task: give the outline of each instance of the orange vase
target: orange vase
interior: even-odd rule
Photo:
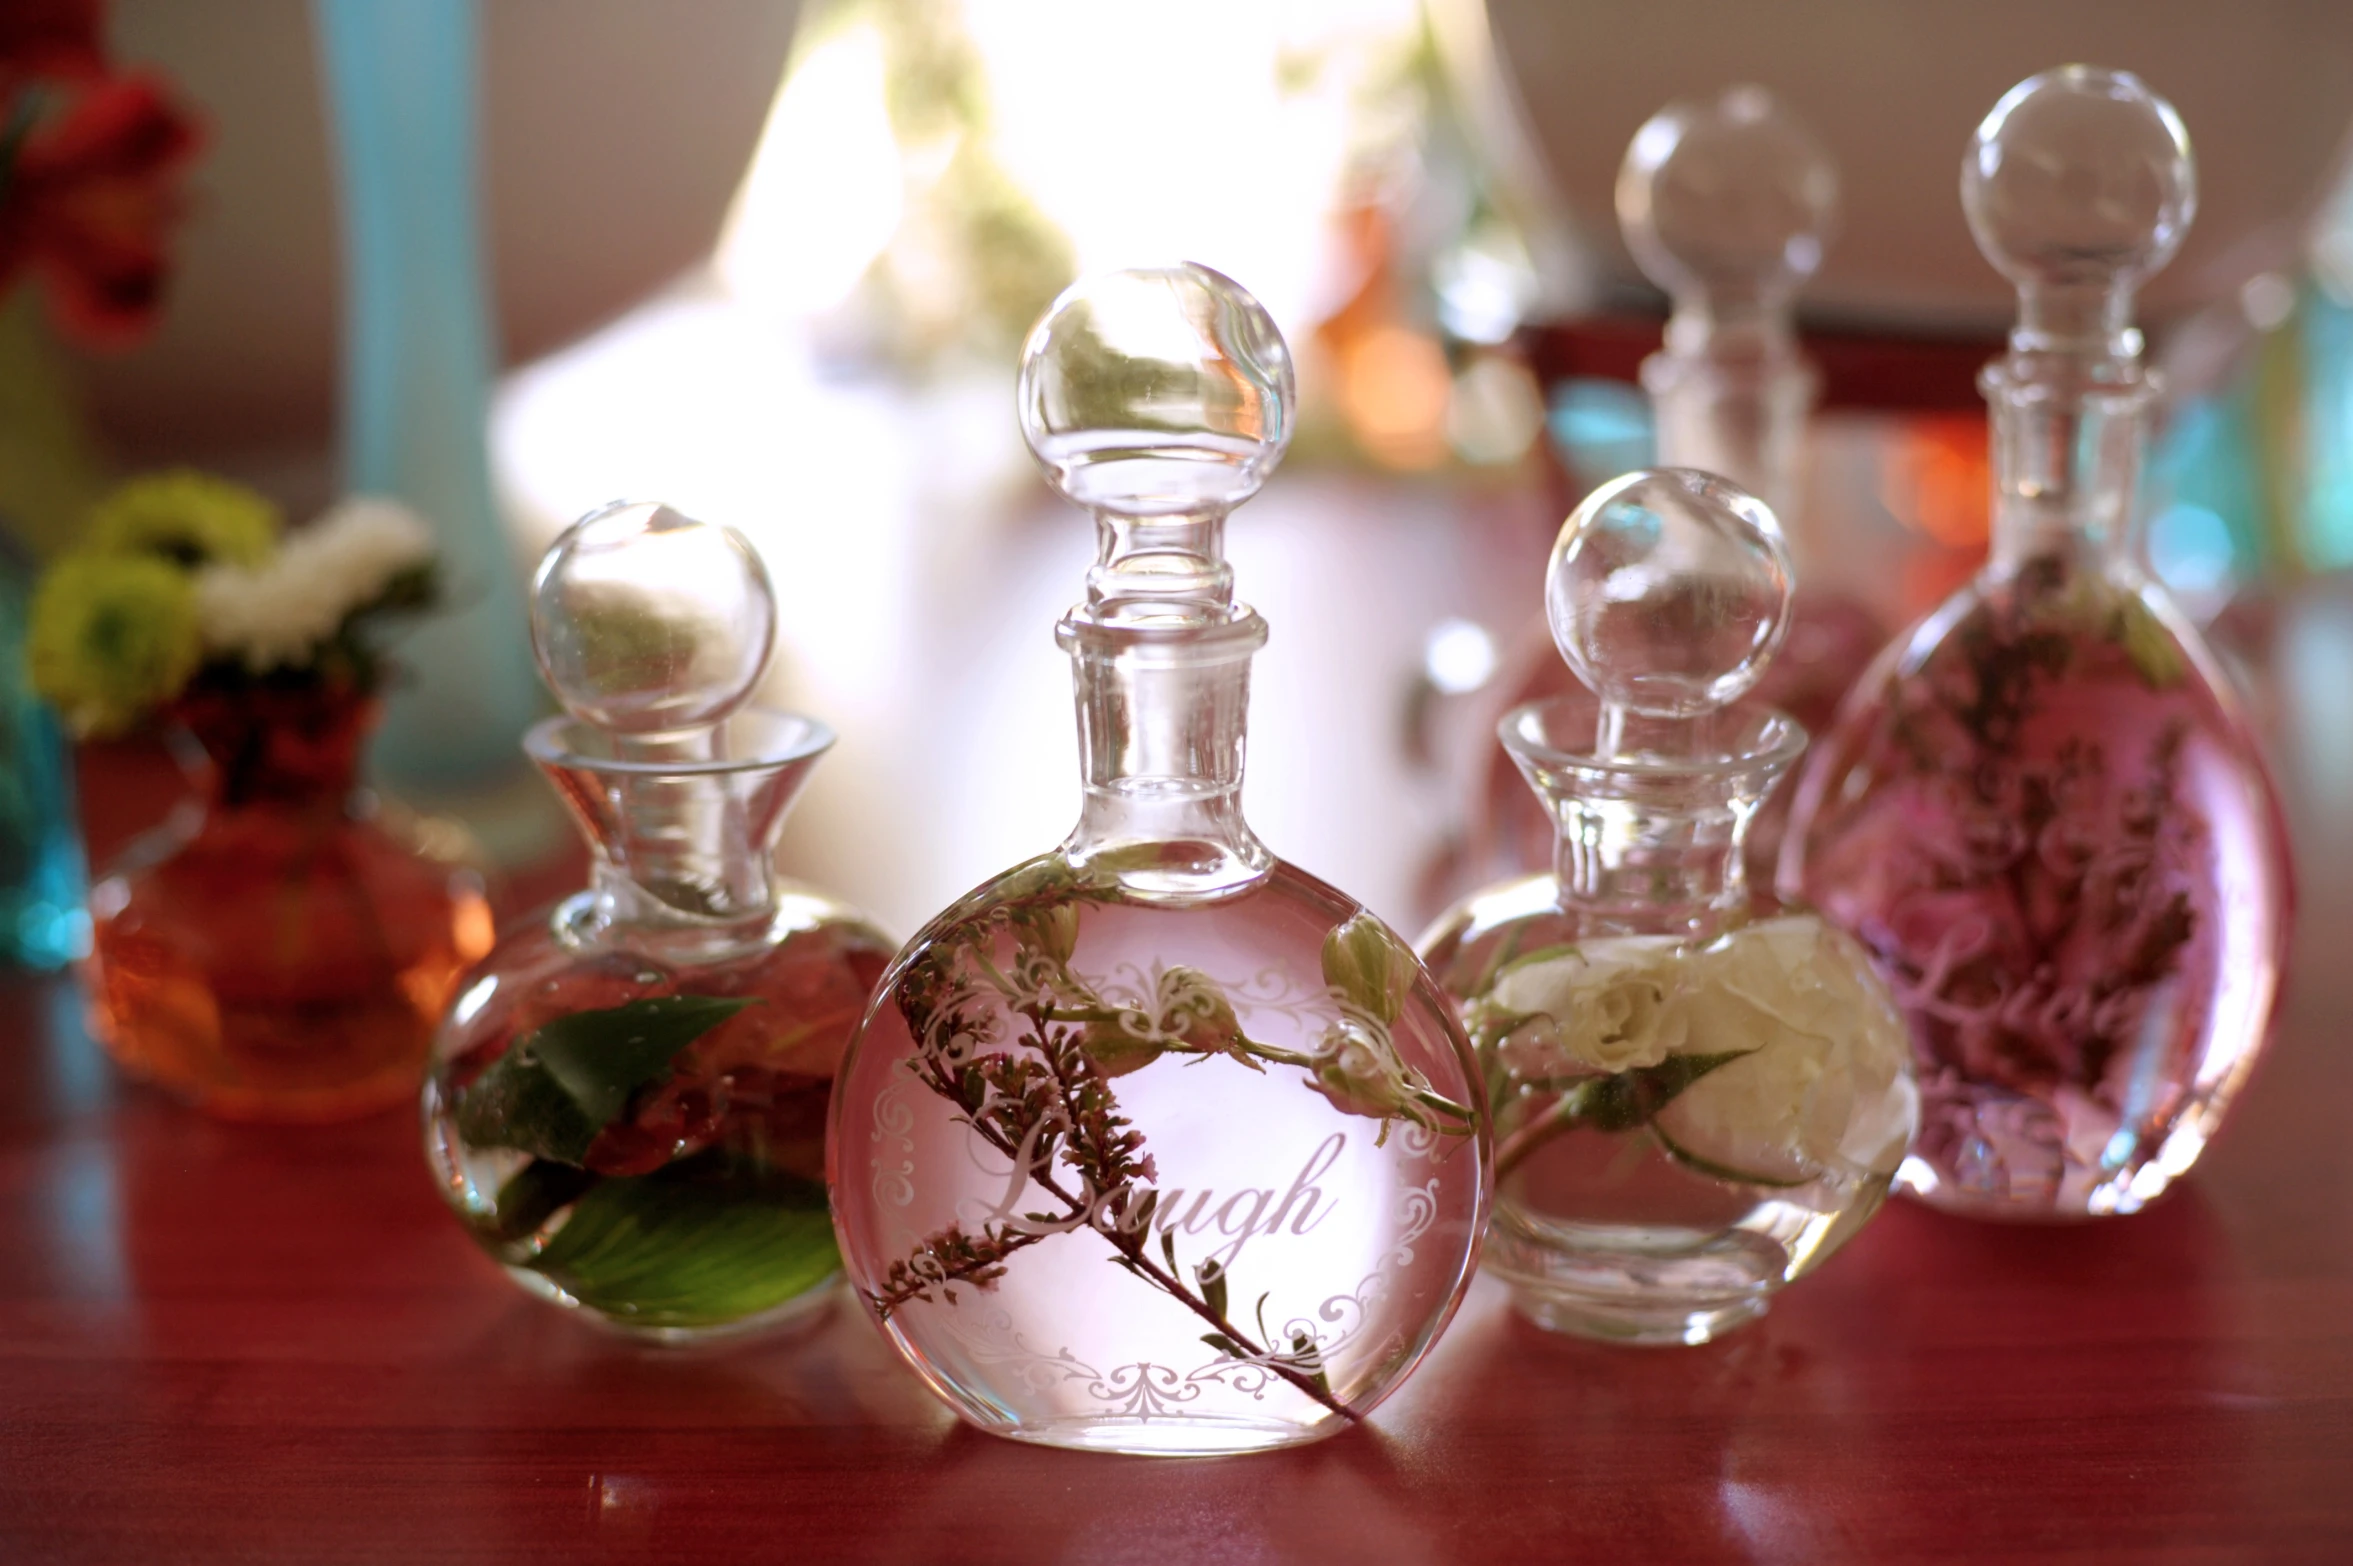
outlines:
[[[213,1113],[237,1120],[320,1121],[352,1117],[414,1098],[438,1018],[459,975],[490,947],[493,923],[475,874],[429,856],[389,828],[356,778],[361,749],[380,712],[376,700],[356,691],[307,685],[185,697],[176,709],[203,802],[132,845],[92,891],[93,949],[88,965],[94,1033],[120,1065]]]

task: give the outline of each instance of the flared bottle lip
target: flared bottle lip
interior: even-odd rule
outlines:
[[[1544,769],[1651,782],[1729,780],[1760,774],[1776,777],[1795,763],[1810,739],[1803,725],[1783,711],[1756,700],[1744,700],[1685,721],[1653,725],[1653,733],[1672,747],[1597,755],[1592,750],[1601,703],[1591,692],[1581,690],[1527,703],[1508,711],[1498,725],[1499,739],[1513,757]]]
[[[533,725],[524,737],[524,750],[537,764],[624,776],[722,776],[774,770],[813,760],[835,744],[837,733],[818,719],[782,709],[743,707],[718,726],[720,756],[704,759],[622,757],[614,753],[611,732],[565,714],[548,717]]]

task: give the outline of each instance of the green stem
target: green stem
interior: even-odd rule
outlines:
[[[1255,1059],[1304,1070],[1312,1070],[1315,1062],[1309,1056],[1279,1047],[1261,1044],[1244,1036],[1241,1041],[1241,1052]],[[1471,1110],[1429,1089],[1417,1088],[1412,1095],[1416,1102],[1438,1114],[1462,1121],[1465,1135],[1475,1123],[1475,1116]]]
[[[1652,1120],[1647,1128],[1658,1143],[1675,1161],[1712,1178],[1730,1183],[1777,1189],[1792,1189],[1811,1183],[1806,1179],[1787,1180],[1760,1176],[1711,1161],[1682,1147]]]
[[[1554,1100],[1543,1113],[1501,1139],[1497,1147],[1495,1178],[1499,1184],[1539,1148],[1582,1121],[1586,1113],[1585,1094],[1594,1079],[1587,1079]]]

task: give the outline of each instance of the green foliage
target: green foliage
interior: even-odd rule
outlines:
[[[512,1148],[566,1164],[579,1165],[599,1133],[621,1115],[634,1092],[666,1075],[676,1054],[754,1000],[685,995],[651,998],[608,1009],[576,1013],[557,1019],[512,1046],[460,1095],[456,1115],[459,1132],[474,1146]]]
[[[1623,1132],[1649,1123],[1662,1109],[1700,1078],[1752,1051],[1740,1050],[1715,1053],[1672,1054],[1656,1065],[1585,1080],[1563,1097],[1576,1105],[1568,1114],[1577,1122],[1603,1132]]]
[[[2124,652],[2145,684],[2152,690],[2165,690],[2181,682],[2187,666],[2179,645],[2138,595],[2125,594],[2119,596],[2111,636]]]
[[[601,1180],[578,1199],[560,1231],[528,1266],[592,1309],[631,1325],[688,1328],[722,1324],[759,1314],[820,1286],[840,1268],[823,1184],[773,1171],[755,1173],[727,1165],[719,1155],[707,1155],[640,1177]]]

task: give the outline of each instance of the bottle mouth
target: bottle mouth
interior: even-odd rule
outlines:
[[[1506,714],[1497,728],[1502,744],[1531,778],[1568,774],[1582,779],[1656,785],[1680,780],[1735,791],[1744,780],[1755,780],[1760,788],[1788,769],[1803,752],[1809,738],[1803,726],[1785,713],[1760,701],[1741,701],[1689,720],[1629,720],[1626,748],[1603,756],[1594,749],[1602,702],[1589,691],[1579,691],[1522,705]]]
[[[724,776],[773,770],[811,761],[835,744],[836,732],[820,721],[788,711],[747,707],[730,716],[712,731],[712,754],[695,757],[620,755],[612,732],[567,716],[548,717],[533,725],[524,738],[525,753],[542,766],[624,776]]]

